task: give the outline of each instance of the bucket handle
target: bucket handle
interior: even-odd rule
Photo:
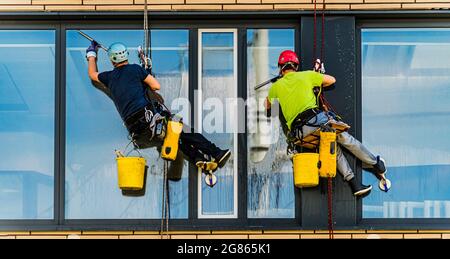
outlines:
[[[135,151],[140,155],[138,156],[143,157],[142,153],[140,152],[138,148],[134,148],[129,151],[128,153],[126,152],[131,143],[133,143],[133,140],[131,140],[126,146],[123,153],[119,150],[115,150],[116,155],[126,157],[128,157],[131,152]],[[122,154],[126,153],[125,154],[125,155]]]

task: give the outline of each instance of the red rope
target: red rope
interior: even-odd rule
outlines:
[[[323,1],[322,10],[322,27],[321,50],[321,54],[320,56],[321,62],[324,62],[324,55],[325,37],[325,0],[321,0]]]
[[[329,239],[334,239],[333,223],[332,198],[332,177],[328,177],[328,225],[329,235]]]
[[[317,23],[317,0],[314,0],[314,27],[313,44],[313,66],[315,63],[316,59],[317,41],[317,31],[316,27]]]

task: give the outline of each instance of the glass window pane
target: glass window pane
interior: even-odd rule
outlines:
[[[138,218],[161,218],[163,162],[155,148],[143,150],[149,169],[147,175],[145,196],[139,197],[126,197],[122,195],[117,182],[117,172],[114,149],[124,149],[128,142],[128,134],[114,105],[108,97],[92,86],[87,74],[87,62],[85,58],[85,49],[90,43],[75,31],[67,31],[67,79],[66,174],[66,217],[70,219],[115,219]],[[188,30],[154,30],[151,35],[152,45],[153,66],[156,77],[161,83],[161,93],[170,108],[173,100],[178,96],[187,98],[188,88]],[[143,41],[143,32],[139,30],[123,30],[119,31],[101,30],[84,31],[103,44],[108,45],[120,39],[129,48],[130,56],[130,63],[138,63],[137,48]],[[187,163],[185,163],[182,181],[170,183],[171,218],[188,218],[188,190]],[[100,71],[112,70],[112,66],[104,50],[99,50],[98,66]]]
[[[381,154],[387,159],[388,175],[394,185],[387,194],[374,187],[371,195],[363,200],[363,217],[368,218],[450,218],[450,212],[450,125],[446,122],[450,121],[450,89],[448,83],[450,79],[450,29],[364,29],[362,33],[362,109],[363,142],[372,150]],[[366,175],[363,182],[377,185],[377,181],[372,175]]]
[[[26,30],[0,31],[0,103],[0,141],[1,145],[0,154],[0,219],[52,219],[54,214],[54,166],[55,80],[55,32],[51,30],[30,31]]]
[[[279,54],[284,50],[294,50],[295,34],[295,29],[252,29],[247,31],[247,57],[248,111],[248,166],[248,218],[295,218],[295,201],[292,171],[292,163],[286,154],[287,144],[278,120],[272,122],[266,117],[263,102],[267,95],[270,85],[255,91],[254,86],[271,78],[278,74],[277,62]]]
[[[201,68],[202,117],[202,134],[222,149],[231,149],[233,154],[226,166],[220,169],[216,173],[219,182],[212,188],[206,185],[204,181],[205,175],[203,174],[201,178],[201,205],[199,217],[205,216],[236,217],[235,200],[236,183],[235,172],[235,135],[232,130],[236,119],[233,110],[232,103],[236,95],[237,87],[236,83],[235,52],[235,32],[201,32],[201,44],[202,64]]]

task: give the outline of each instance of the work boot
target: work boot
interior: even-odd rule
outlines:
[[[357,182],[356,177],[353,177],[352,179],[348,181],[349,184],[351,189],[354,196],[359,197],[364,197],[368,195],[371,191],[372,187],[371,185],[368,186],[364,185],[358,181]]]
[[[222,168],[226,163],[230,157],[231,156],[231,152],[228,148],[227,150],[222,150],[219,152],[217,157],[215,157],[215,161],[217,162],[219,168]]]
[[[385,166],[385,160],[379,156],[377,156],[377,160],[376,164],[369,168],[365,168],[363,169],[369,172],[370,172],[375,175],[375,176],[378,180],[382,180],[383,176],[386,174],[387,170]]]

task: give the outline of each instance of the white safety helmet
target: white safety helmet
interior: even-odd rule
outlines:
[[[114,43],[109,47],[108,51],[108,55],[111,61],[115,63],[119,63],[128,60],[129,53],[126,46],[122,43],[116,42],[118,43]]]

